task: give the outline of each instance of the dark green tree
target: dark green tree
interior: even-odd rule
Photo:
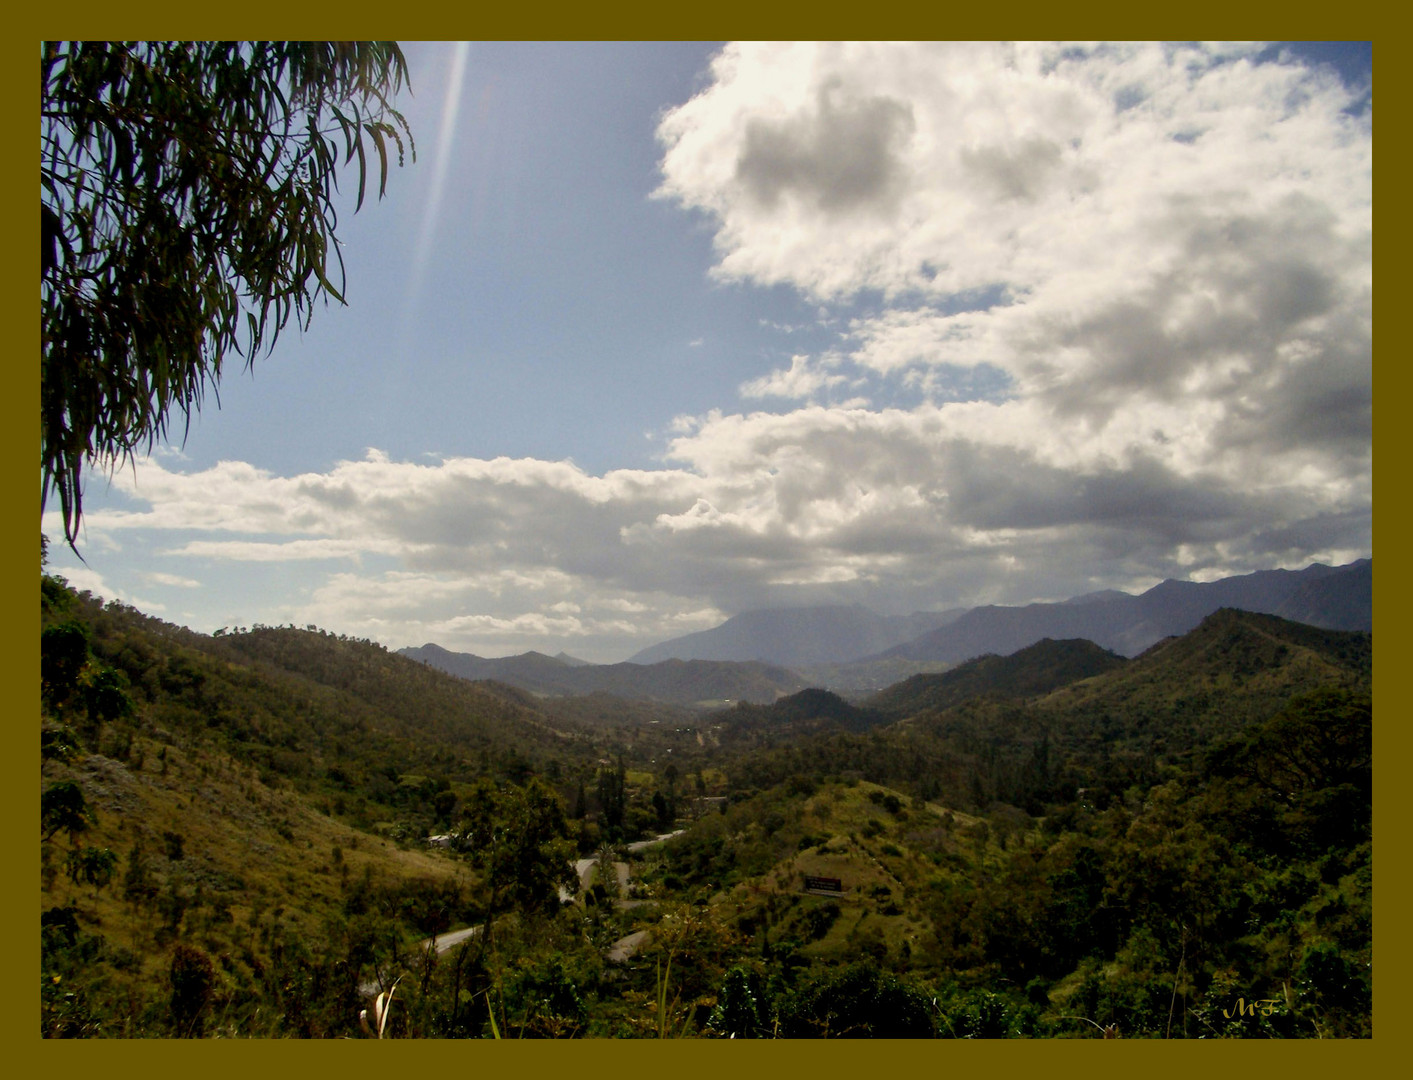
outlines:
[[[627,805],[626,794],[626,770],[622,756],[619,755],[616,765],[613,769],[600,769],[598,776],[598,797],[602,827],[610,836],[617,837],[622,833]]]
[[[69,851],[66,861],[66,870],[71,880],[76,884],[82,882],[92,885],[97,892],[110,883],[117,864],[117,855],[111,849],[82,846]]]
[[[731,1038],[761,1037],[770,1033],[770,1013],[763,980],[759,973],[743,965],[735,965],[727,971],[717,1002],[710,1015],[709,1026],[714,1031]]]
[[[61,725],[41,728],[41,763],[52,760],[68,761],[78,752],[79,742],[75,733],[68,727]]]
[[[158,885],[150,869],[145,851],[140,838],[134,842],[128,857],[128,865],[122,881],[124,900],[137,906],[144,907],[152,903],[158,892]]]
[[[200,1036],[202,1016],[212,992],[215,980],[214,967],[209,957],[198,948],[179,942],[174,948],[169,974],[171,988],[170,1009],[174,1031],[180,1037]]]
[[[460,823],[454,833],[454,847],[467,853],[473,863],[484,869],[488,890],[487,906],[492,914],[513,908],[533,912],[553,909],[558,904],[558,887],[576,888],[577,882],[572,863],[574,852],[573,835],[558,795],[536,778],[522,788],[509,786],[501,792],[482,780],[462,802]]]
[[[97,726],[129,716],[133,711],[133,703],[127,691],[127,679],[120,671],[107,667],[98,667],[80,684],[90,723]]]
[[[181,861],[184,857],[184,835],[171,831],[164,831],[163,835],[164,849],[167,859],[172,862]]]
[[[408,78],[403,53],[391,42],[87,42],[45,42],[41,49],[41,440],[42,503],[57,490],[71,546],[81,518],[81,470],[87,462],[111,465],[165,435],[173,407],[189,418],[233,351],[251,364],[262,347],[270,349],[292,315],[306,328],[319,297],[343,301],[345,282],[335,234],[337,171],[357,159],[359,209],[365,196],[370,145],[378,160],[380,197],[385,191],[391,140],[401,165],[410,128],[389,100]]]
[[[95,817],[79,785],[71,781],[61,781],[49,785],[41,795],[41,817],[42,839],[48,840],[61,831],[68,831],[72,840],[88,828]]]
[[[52,708],[59,709],[72,697],[79,684],[79,677],[89,659],[88,631],[82,624],[70,621],[44,628],[41,633],[41,690],[43,701]]]

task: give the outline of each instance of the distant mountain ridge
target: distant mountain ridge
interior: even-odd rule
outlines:
[[[1230,608],[1262,614],[1275,614],[1324,629],[1372,632],[1372,561],[1366,558],[1339,568],[1316,563],[1300,571],[1270,570],[1204,583],[1164,581],[1141,595],[1016,607],[989,606],[972,609],[954,621],[912,641],[885,651],[881,656],[954,663],[988,653],[1006,656],[1043,638],[1084,638],[1123,656],[1134,657],[1165,638],[1186,634],[1219,608]]]
[[[494,680],[538,694],[565,696],[604,692],[627,698],[654,700],[683,705],[725,700],[767,703],[805,688],[805,683],[796,673],[768,664],[753,661],[735,662],[673,659],[654,664],[625,663],[598,665],[532,652],[493,660],[466,653],[453,652],[431,643],[423,646],[400,649],[397,653],[468,680]]]
[[[717,627],[676,638],[642,650],[629,659],[631,663],[648,664],[670,659],[695,660],[755,660],[787,667],[845,662],[878,654],[935,629],[962,615],[966,609],[917,613],[907,616],[881,616],[858,604],[758,610],[738,614]]]
[[[953,664],[990,653],[1005,656],[1044,639],[1086,639],[1122,656],[1133,657],[1164,638],[1187,633],[1207,615],[1223,607],[1275,615],[1326,629],[1372,632],[1372,559],[1362,559],[1338,568],[1316,563],[1299,571],[1269,570],[1203,583],[1167,580],[1139,595],[1107,589],[1058,602],[1012,607],[994,606],[915,613],[909,616],[880,616],[857,604],[759,610],[740,613],[717,627],[666,641],[637,652],[629,662],[652,663],[671,658],[713,660],[756,660],[788,667],[896,660]]]

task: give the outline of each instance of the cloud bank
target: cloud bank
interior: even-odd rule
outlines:
[[[561,647],[603,660],[755,606],[856,599],[884,611],[1059,598],[1091,590],[1349,559],[1372,553],[1372,116],[1334,74],[1289,63],[1255,62],[1256,49],[1206,47],[732,44],[715,58],[705,90],[661,118],[661,198],[704,217],[715,235],[714,277],[748,286],[785,286],[851,317],[833,346],[742,384],[739,404],[675,420],[661,467],[590,475],[567,461],[453,458],[430,464],[392,461],[376,450],[322,473],[280,477],[236,461],[188,474],[149,461],[114,483],[147,508],[93,512],[89,535],[169,534],[168,571],[191,580],[181,561],[329,564],[313,592],[273,621],[317,622],[401,645],[429,640],[486,654]]]

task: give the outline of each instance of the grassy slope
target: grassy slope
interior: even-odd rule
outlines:
[[[259,1034],[264,1030],[247,1005],[262,998],[262,974],[274,966],[273,954],[296,938],[315,954],[338,949],[348,928],[346,901],[352,890],[371,887],[373,892],[411,880],[470,888],[473,879],[465,865],[433,851],[407,850],[321,815],[289,787],[266,787],[255,769],[207,746],[178,743],[169,745],[139,739],[133,764],[95,754],[46,767],[44,781],[71,779],[81,784],[98,814],[96,824],[78,842],[118,853],[117,873],[106,889],[72,883],[63,871],[64,857],[74,844],[63,834],[41,847],[41,910],[73,906],[81,933],[104,940],[98,962],[85,975],[88,1003],[112,1034],[162,1032],[163,1012],[150,1006],[163,997],[173,947],[178,941],[200,948],[217,962],[214,1019],[230,1033]],[[123,880],[140,841],[157,896],[147,903],[123,900]],[[184,897],[187,909],[169,930],[168,895]],[[168,859],[165,834],[181,835],[182,858]],[[410,940],[417,931],[388,918],[380,926]]]

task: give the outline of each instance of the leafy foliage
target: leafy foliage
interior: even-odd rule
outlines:
[[[469,853],[474,864],[484,870],[489,893],[486,908],[492,915],[508,909],[537,913],[558,906],[558,887],[577,888],[577,880],[572,867],[573,846],[570,829],[558,796],[541,782],[533,779],[526,787],[497,790],[483,781],[463,800],[462,819],[453,836],[453,847]]]
[[[45,493],[57,489],[71,545],[81,516],[83,463],[111,462],[164,435],[174,408],[190,417],[234,350],[251,363],[262,347],[271,348],[292,315],[305,328],[321,295],[343,302],[345,283],[335,235],[337,172],[358,158],[358,208],[365,198],[370,144],[378,159],[380,197],[385,191],[391,142],[401,164],[409,126],[388,100],[407,78],[405,60],[394,42],[107,42],[44,42],[41,53],[41,462]]]

